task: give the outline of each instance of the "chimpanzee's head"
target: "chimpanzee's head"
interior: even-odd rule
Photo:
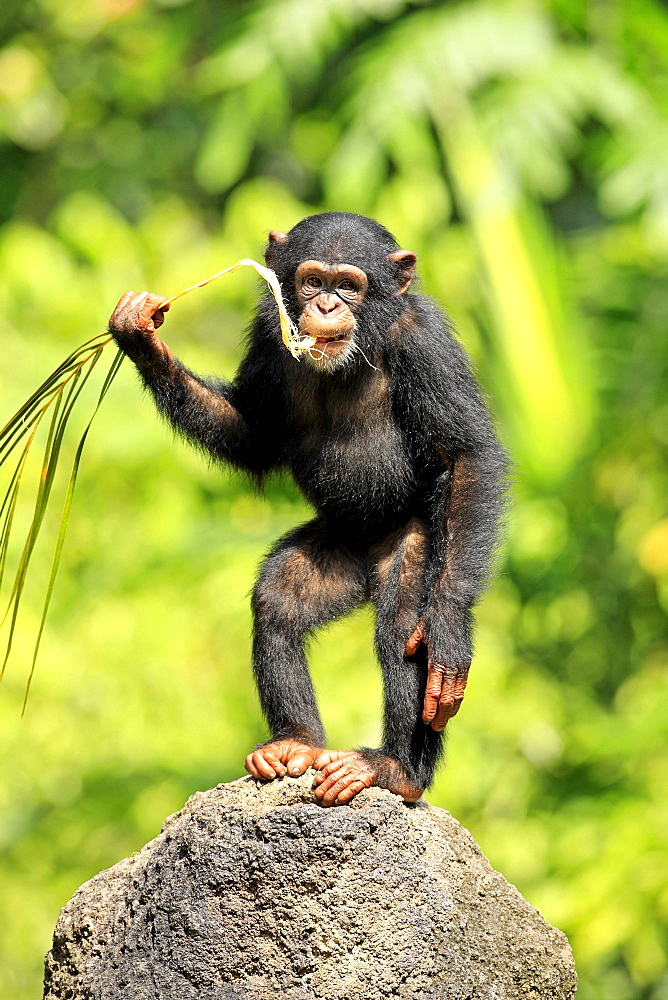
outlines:
[[[315,338],[315,344],[306,355],[310,363],[321,370],[331,372],[347,364],[358,352],[373,349],[374,318],[397,311],[382,306],[394,306],[396,298],[407,291],[415,274],[416,254],[401,250],[392,236],[383,226],[371,219],[352,213],[329,212],[305,218],[288,233],[271,231],[264,259],[278,276],[288,308],[298,320],[300,334]]]

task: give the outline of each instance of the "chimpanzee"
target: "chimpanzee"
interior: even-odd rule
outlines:
[[[132,359],[158,407],[176,429],[208,455],[246,471],[258,483],[270,470],[287,468],[316,513],[315,518],[283,537],[262,565],[252,598],[254,620],[253,665],[262,707],[272,738],[247,755],[245,768],[257,779],[271,779],[316,768],[315,795],[325,805],[348,803],[364,787],[378,785],[414,802],[431,782],[442,748],[442,731],[461,705],[472,655],[471,612],[487,577],[503,504],[506,461],[465,354],[444,317],[428,298],[408,292],[415,274],[416,254],[399,249],[392,235],[378,222],[352,213],[328,212],[303,219],[288,233],[271,231],[264,259],[278,276],[288,311],[302,334],[315,342],[298,360],[282,344],[277,310],[269,293],[261,299],[250,330],[247,350],[233,383],[196,376],[174,357],[155,331],[164,321],[163,297],[145,292],[124,294],[110,319],[110,329],[120,347]],[[328,751],[304,652],[305,639],[316,629],[367,602],[376,610],[376,646],[384,681],[384,734],[381,748]]]

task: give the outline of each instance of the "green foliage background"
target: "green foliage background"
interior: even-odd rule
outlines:
[[[423,289],[447,305],[476,364],[515,462],[515,500],[501,574],[479,611],[477,656],[464,708],[451,727],[448,762],[429,797],[468,825],[491,860],[572,941],[581,979],[580,1000],[667,1000],[668,890],[668,666],[667,372],[668,155],[667,94],[668,16],[659,0],[537,0],[530,2],[359,0],[4,0],[0,57],[0,394],[7,417],[73,347],[102,330],[117,298],[128,287],[170,294],[244,256],[259,257],[269,228],[287,229],[304,214],[332,207],[375,215],[420,256]],[[277,535],[310,515],[289,482],[275,480],[260,498],[236,474],[209,468],[161,425],[126,362],[92,430],[84,458],[62,569],[25,718],[20,710],[58,516],[41,551],[0,695],[0,743],[4,773],[0,827],[0,994],[15,1000],[38,996],[42,962],[59,909],[81,882],[141,846],[192,791],[241,775],[244,752],[264,735],[250,675],[248,593],[259,557]],[[313,648],[313,667],[332,746],[373,742],[378,735],[379,687],[366,612],[330,628]],[[233,374],[256,286],[251,272],[240,272],[174,305],[165,338],[195,369]],[[28,494],[18,519],[29,523]]]

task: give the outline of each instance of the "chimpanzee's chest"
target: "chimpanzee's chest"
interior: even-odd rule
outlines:
[[[301,386],[289,399],[289,418],[285,446],[285,460],[301,490],[321,513],[370,525],[402,514],[415,490],[415,470],[409,447],[393,415],[390,388],[386,378],[379,372],[377,377],[367,377],[362,385],[331,385],[321,377],[313,388]]]

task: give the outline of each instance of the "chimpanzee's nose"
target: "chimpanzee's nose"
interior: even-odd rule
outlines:
[[[325,315],[327,315],[335,311],[339,303],[338,296],[331,294],[325,294],[321,293],[318,297],[317,304],[319,311]]]

